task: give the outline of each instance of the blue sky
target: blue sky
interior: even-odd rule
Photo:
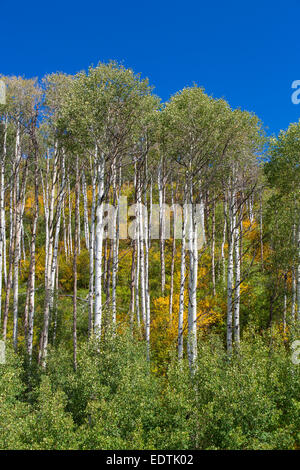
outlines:
[[[300,1],[221,1],[208,2],[187,0],[183,2],[165,0],[108,2],[86,0],[79,3],[66,0],[46,2],[41,0],[5,2],[0,4],[0,73],[22,75],[26,77],[41,76],[47,73],[59,71],[74,73],[100,61],[116,60],[148,77],[156,92],[164,101],[172,94],[184,87],[196,83],[204,87],[208,94],[226,99],[232,106],[255,112],[262,120],[270,133],[276,133],[281,129],[286,129],[290,122],[298,121],[300,114],[300,105],[293,105],[291,99],[293,80],[300,80],[300,44],[299,37]]]

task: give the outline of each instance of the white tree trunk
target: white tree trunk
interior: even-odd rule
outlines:
[[[188,315],[188,356],[190,369],[193,374],[195,371],[195,364],[197,357],[197,301],[196,297],[197,287],[198,259],[198,225],[196,221],[195,205],[193,201],[193,184],[191,180],[190,187],[189,234],[189,257],[190,261],[189,274],[189,292]]]
[[[96,214],[96,226],[95,249],[95,305],[94,328],[95,334],[99,341],[101,337],[102,317],[102,258],[103,238],[104,230],[103,226],[104,204],[104,156],[102,153],[99,159],[97,172],[98,180],[98,192]]]
[[[185,280],[186,273],[185,262],[186,240],[187,215],[186,199],[185,197],[184,202],[184,206],[182,222],[182,231],[181,254],[180,280],[179,308],[178,323],[178,358],[181,359],[183,358],[183,326],[184,304]]]
[[[2,303],[2,275],[4,263],[5,243],[5,228],[4,224],[5,216],[5,210],[4,197],[5,193],[4,182],[4,176],[5,162],[7,150],[7,117],[4,124],[3,147],[3,154],[0,163],[0,323],[1,325]]]
[[[239,349],[240,339],[240,292],[241,270],[241,260],[240,243],[241,233],[242,235],[241,228],[241,224],[235,229],[234,240],[235,264],[235,279],[234,302],[234,338],[235,346]]]
[[[161,287],[162,295],[164,295],[165,289],[165,249],[164,251],[165,241],[164,236],[165,230],[164,204],[164,196],[163,173],[163,160],[162,158],[159,166],[158,177],[159,206],[159,210],[160,228],[159,235],[160,233],[160,246],[161,268]]]
[[[93,163],[92,184],[92,195],[91,218],[90,230],[89,245],[89,337],[93,330],[94,305],[94,263],[95,241],[95,212],[96,190],[96,165],[97,164]]]
[[[89,249],[89,231],[88,212],[88,203],[87,190],[87,186],[85,177],[85,173],[83,171],[82,178],[82,187],[83,195],[84,215],[84,226],[85,240],[86,248]]]
[[[228,240],[228,255],[227,278],[227,351],[230,355],[232,351],[232,340],[233,318],[233,292],[234,270],[234,237],[235,217],[234,213],[235,209],[235,195],[233,189],[231,196],[228,200],[228,220],[227,224]]]

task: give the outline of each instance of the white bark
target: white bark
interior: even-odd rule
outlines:
[[[227,210],[226,199],[224,202],[224,218],[223,235],[221,247],[221,256],[222,262],[223,278],[223,282],[225,286],[226,278],[226,272],[225,255],[225,251],[224,249],[226,240],[227,220]]]
[[[95,212],[96,190],[96,165],[97,164],[93,163],[92,184],[92,196],[91,219],[90,229],[89,244],[89,335],[91,335],[93,328],[94,304],[94,262],[95,240]]]
[[[117,191],[116,178],[116,168],[114,168],[113,185],[114,203],[113,224],[114,228],[113,232],[112,251],[112,316],[113,330],[115,333],[117,311],[116,302],[116,289],[117,281],[118,259],[119,232],[119,192]]]
[[[20,125],[18,121],[16,133],[15,154],[15,163],[14,167],[15,175],[14,197],[15,225],[15,238],[14,263],[13,286],[13,344],[15,349],[17,348],[18,330],[18,305],[19,283],[19,272],[20,250],[21,229],[22,211],[22,203],[19,185],[19,177],[21,157],[20,127]]]
[[[89,249],[89,231],[88,212],[88,205],[87,188],[85,176],[84,172],[83,171],[82,178],[82,186],[83,196],[84,216],[84,226],[85,240],[86,248]]]
[[[4,258],[5,248],[5,228],[4,224],[5,216],[4,193],[5,195],[4,180],[4,172],[5,164],[7,149],[7,117],[4,124],[3,149],[3,154],[0,163],[0,322],[1,324],[2,304],[2,277],[3,268],[5,260]]]
[[[103,237],[104,230],[103,225],[104,203],[104,155],[101,153],[98,163],[97,173],[98,179],[98,193],[97,197],[96,220],[95,254],[95,305],[94,328],[95,334],[99,341],[101,337],[102,317],[102,259]]]
[[[180,280],[179,310],[178,321],[178,358],[181,359],[183,358],[183,326],[184,304],[185,278],[186,273],[185,264],[186,237],[187,216],[186,199],[185,197],[184,204],[184,208],[182,222],[182,232],[181,255]]]
[[[241,230],[241,224],[234,230],[234,241],[235,263],[235,280],[234,303],[234,338],[235,346],[239,349],[240,339],[240,296],[241,266],[240,238],[242,233]]]
[[[190,192],[189,237],[189,257],[190,261],[189,274],[189,292],[188,315],[188,357],[190,369],[193,374],[195,371],[195,364],[197,357],[197,301],[196,297],[197,287],[198,259],[198,225],[196,220],[195,205],[193,201],[193,184],[191,180],[190,185]]]
[[[165,241],[164,237],[165,229],[164,205],[164,192],[163,169],[163,159],[161,159],[158,171],[158,181],[159,203],[159,209],[160,231],[159,230],[160,238],[160,246],[161,268],[161,287],[162,295],[164,295],[165,289],[165,248],[164,250],[165,245]]]
[[[146,213],[144,215],[144,232],[145,254],[145,290],[146,312],[146,332],[147,354],[147,359],[150,360],[150,320],[151,322],[150,313],[150,301],[149,278],[149,237],[148,227],[147,204],[147,191],[145,183],[144,194],[144,205],[146,209]]]
[[[234,271],[234,260],[233,256],[234,252],[234,238],[235,216],[234,212],[235,210],[235,197],[234,190],[231,190],[231,196],[228,201],[228,220],[227,224],[228,238],[228,255],[227,278],[227,351],[230,355],[232,351],[232,339],[233,317],[233,293]]]

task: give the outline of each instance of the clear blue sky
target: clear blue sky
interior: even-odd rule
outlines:
[[[26,77],[41,76],[47,73],[59,71],[74,73],[100,61],[117,60],[148,77],[157,94],[164,100],[181,88],[196,83],[204,87],[208,94],[227,99],[232,106],[255,112],[269,129],[269,133],[276,133],[300,118],[300,105],[293,105],[291,101],[291,83],[300,78],[300,39],[300,1],[232,1],[205,1],[188,0],[181,2],[165,0],[137,1],[97,1],[85,0],[79,3],[67,0],[37,1],[10,1],[0,3],[0,73],[22,75]]]

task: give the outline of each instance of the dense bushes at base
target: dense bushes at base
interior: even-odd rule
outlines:
[[[271,349],[268,339],[247,332],[243,338],[239,355],[229,358],[218,336],[200,339],[196,373],[192,379],[185,359],[179,364],[175,356],[171,362],[166,376],[156,376],[145,359],[145,345],[125,334],[114,338],[107,338],[99,351],[93,341],[81,345],[78,354],[78,365],[75,373],[72,366],[72,358],[62,346],[50,353],[46,371],[37,371],[21,365],[19,358],[8,348],[6,364],[0,366],[0,449],[206,449],[296,449],[300,443],[300,366],[292,364],[289,347],[273,340]]]

